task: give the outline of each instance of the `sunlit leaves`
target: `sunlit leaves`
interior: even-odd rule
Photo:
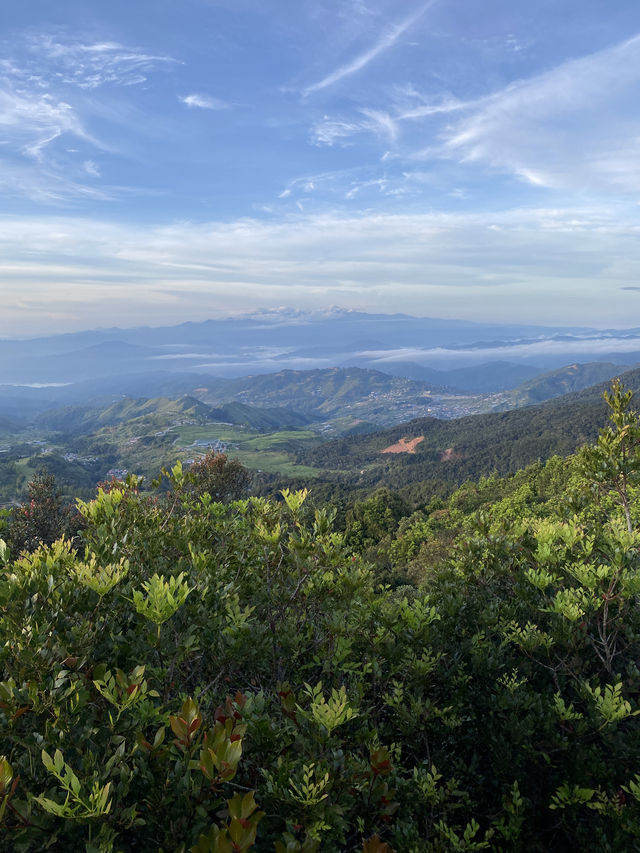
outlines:
[[[327,788],[329,784],[329,773],[327,772],[323,775],[318,775],[315,768],[315,764],[303,765],[301,779],[297,782],[293,780],[290,783],[290,790],[293,798],[302,805],[308,807],[317,805],[328,796]]]
[[[184,578],[184,573],[180,573],[177,577],[170,577],[166,579],[156,573],[147,581],[142,584],[142,590],[134,590],[133,595],[133,603],[136,611],[147,619],[159,626],[171,618],[184,603],[191,590]]]
[[[246,730],[246,726],[238,723],[232,718],[228,718],[223,721],[217,721],[212,729],[205,733],[203,745],[199,758],[200,768],[207,779],[211,781],[216,780],[231,781],[236,774],[242,754],[242,740]]]
[[[129,570],[129,561],[122,558],[118,564],[99,565],[96,556],[92,553],[86,562],[75,562],[71,571],[73,579],[97,593],[101,598],[114,589],[127,574]]]
[[[57,816],[75,820],[86,820],[90,818],[95,818],[110,812],[112,804],[110,797],[111,782],[101,786],[93,779],[89,785],[82,783],[71,767],[64,760],[64,756],[58,748],[52,757],[43,749],[42,754],[42,762],[49,773],[57,779],[60,786],[66,794],[65,800],[62,804],[41,795],[34,798],[36,802],[46,811]]]
[[[350,705],[344,685],[338,689],[332,689],[328,698],[324,696],[322,685],[321,681],[313,687],[305,683],[305,691],[310,700],[308,712],[298,704],[297,710],[304,715],[309,716],[316,724],[324,729],[329,737],[335,729],[357,716],[357,712]]]
[[[118,720],[124,711],[143,700],[148,696],[153,697],[158,695],[156,691],[149,690],[147,682],[144,677],[145,665],[135,667],[128,676],[120,668],[112,672],[103,666],[98,666],[95,670],[93,683],[97,691],[115,708],[117,713],[115,718],[111,717],[112,723]]]
[[[622,694],[622,682],[593,687],[585,683],[585,691],[592,699],[597,712],[605,724],[611,724],[640,714],[640,710],[633,711],[630,703]]]

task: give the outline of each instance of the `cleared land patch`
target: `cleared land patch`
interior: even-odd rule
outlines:
[[[408,437],[399,438],[399,441],[394,444],[389,446],[381,451],[381,453],[389,454],[408,453],[415,454],[417,445],[424,440],[424,436],[418,436],[410,440]]]

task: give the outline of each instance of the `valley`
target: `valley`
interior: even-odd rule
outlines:
[[[160,469],[181,460],[187,466],[211,450],[237,460],[251,472],[254,490],[269,490],[291,482],[323,483],[323,494],[335,489],[363,492],[383,486],[411,493],[423,491],[425,482],[441,494],[469,479],[495,472],[506,475],[538,459],[567,454],[596,434],[604,418],[602,394],[608,383],[582,386],[595,378],[609,376],[615,365],[571,365],[536,378],[509,392],[463,395],[429,387],[418,381],[358,368],[335,368],[307,371],[288,371],[234,380],[220,387],[199,385],[191,395],[177,397],[99,399],[83,405],[53,406],[17,420],[15,408],[3,419],[0,452],[0,503],[9,505],[19,499],[33,473],[45,468],[56,476],[68,496],[90,497],[98,482],[135,473],[150,482]],[[622,374],[630,387],[640,387],[638,370]],[[546,399],[544,403],[530,404],[535,397]],[[566,394],[567,387],[582,390]]]
[[[630,369],[621,357],[634,359],[637,331],[597,333],[593,330],[473,324],[397,315],[374,315],[345,311],[309,314],[278,311],[267,314],[159,328],[110,329],[0,344],[0,455],[0,505],[18,501],[33,473],[44,468],[55,474],[67,496],[89,497],[98,482],[131,472],[151,480],[162,466],[196,461],[210,450],[223,453],[250,469],[255,490],[266,492],[287,483],[309,480],[328,494],[333,488],[364,491],[382,486],[412,490],[425,480],[444,490],[494,470],[504,473],[554,453],[569,453],[601,426],[599,402],[570,403],[572,396]],[[589,359],[590,347],[596,352],[619,351],[608,360]],[[557,362],[580,347],[587,353],[569,364]],[[538,366],[523,354],[536,349]],[[507,351],[513,361],[495,360]]]

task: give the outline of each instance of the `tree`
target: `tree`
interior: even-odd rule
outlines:
[[[61,494],[57,487],[55,476],[43,468],[37,472],[28,485],[28,496],[26,502],[12,510],[7,531],[7,542],[14,553],[24,550],[32,551],[41,544],[49,545],[62,536],[74,534],[73,526],[74,510],[64,502]]]
[[[192,464],[189,470],[190,479],[193,490],[196,495],[208,493],[216,501],[225,503],[239,499],[245,496],[249,480],[247,469],[236,459],[229,460],[226,454],[209,451],[206,455]]]
[[[612,381],[611,392],[605,392],[604,397],[610,409],[610,419],[611,425],[601,430],[596,444],[582,449],[581,456],[581,471],[601,494],[614,493],[623,509],[628,532],[632,533],[630,488],[640,484],[640,418],[637,412],[631,409],[633,391],[625,390],[619,379]]]

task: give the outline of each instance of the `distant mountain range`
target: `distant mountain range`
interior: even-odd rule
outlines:
[[[141,407],[146,398],[150,411],[159,405],[154,400],[188,397],[200,402],[207,419],[246,425],[259,430],[304,427],[310,424],[328,423],[340,432],[368,431],[425,416],[449,419],[471,414],[520,408],[587,387],[622,372],[621,365],[596,362],[585,364],[574,364],[535,376],[509,390],[469,394],[454,388],[357,367],[320,369],[301,371],[288,370],[233,379],[226,379],[205,374],[167,373],[134,374],[55,387],[0,386],[0,432],[30,425],[70,432],[86,432],[108,423],[119,423],[143,413],[137,410],[135,416],[131,406]],[[466,375],[467,383],[482,382],[481,368],[466,368],[442,374],[447,377]],[[500,365],[494,376],[516,378],[525,367]]]
[[[616,364],[632,364],[640,360],[640,330],[600,330],[580,328],[475,323],[401,315],[377,315],[351,311],[333,310],[311,314],[283,311],[157,328],[95,330],[33,339],[0,341],[0,385],[50,385],[49,394],[61,399],[54,386],[62,383],[75,386],[75,402],[104,393],[131,393],[122,388],[134,378],[149,375],[158,379],[175,374],[229,378],[280,371],[349,366],[373,369],[467,392],[486,393],[508,389],[542,372],[574,362],[607,361]]]

